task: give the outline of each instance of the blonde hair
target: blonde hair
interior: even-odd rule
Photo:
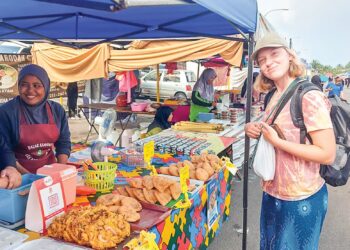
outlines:
[[[305,73],[305,68],[303,64],[300,61],[298,57],[294,51],[286,47],[284,47],[284,48],[291,57],[288,73],[290,77],[299,77],[304,75]],[[254,83],[254,88],[256,91],[265,93],[269,91],[273,88],[275,87],[275,85],[273,81],[265,76],[260,72],[256,79]]]

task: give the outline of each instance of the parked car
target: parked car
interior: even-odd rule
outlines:
[[[165,69],[160,69],[160,98],[163,99],[171,98],[184,99],[190,99],[192,94],[193,87],[196,81],[196,77],[194,72],[189,70],[174,70],[171,74]],[[156,70],[152,70],[152,71],[140,78],[139,95],[145,97],[156,97],[157,89]]]

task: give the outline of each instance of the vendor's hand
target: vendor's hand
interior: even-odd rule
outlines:
[[[221,95],[219,94],[221,93],[215,93],[214,98],[215,101],[217,102],[219,100]]]
[[[9,182],[7,188],[9,189],[13,189],[18,187],[21,185],[22,179],[21,175],[17,170],[17,169],[11,166],[7,166],[4,170],[1,171],[1,176],[2,178],[6,176],[8,178]]]
[[[215,101],[213,102],[212,103],[212,107],[216,107],[217,106],[217,102]]]
[[[276,131],[271,126],[264,122],[260,122],[261,127],[262,127],[261,131],[263,136],[264,136],[265,140],[267,141],[274,146],[276,146],[281,139],[279,137]]]
[[[250,122],[245,125],[245,132],[248,137],[253,139],[257,139],[260,135],[261,131],[261,125],[258,123],[254,122]]]

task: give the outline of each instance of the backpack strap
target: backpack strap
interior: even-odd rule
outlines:
[[[290,108],[291,117],[293,122],[294,126],[300,129],[300,141],[301,145],[306,143],[306,137],[312,144],[312,140],[310,136],[307,132],[307,130],[304,121],[302,109],[302,99],[305,94],[310,91],[315,90],[320,91],[320,89],[314,84],[305,80],[304,82],[300,84],[292,98]]]

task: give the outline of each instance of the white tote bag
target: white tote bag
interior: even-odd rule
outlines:
[[[259,140],[256,151],[253,161],[253,168],[256,174],[260,177],[265,181],[269,181],[274,179],[275,171],[275,150],[273,146],[268,142],[265,139],[263,135],[262,135]]]

